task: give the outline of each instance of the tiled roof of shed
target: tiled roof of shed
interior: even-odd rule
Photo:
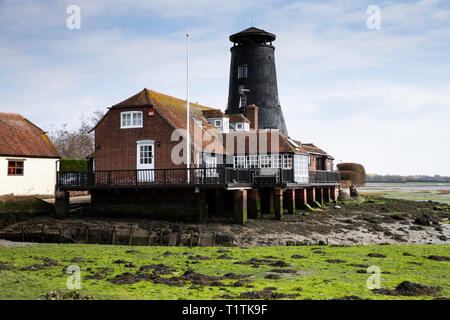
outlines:
[[[7,156],[19,156],[46,157],[59,158],[60,156],[56,149],[43,130],[36,126],[19,114],[13,113],[0,113],[0,155]]]

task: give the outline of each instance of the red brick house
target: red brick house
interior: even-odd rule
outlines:
[[[186,144],[184,131],[187,127],[186,101],[145,89],[135,95],[111,107],[94,128],[95,134],[94,170],[86,173],[78,173],[78,179],[73,179],[73,173],[58,173],[58,189],[63,192],[70,190],[89,190],[92,195],[92,207],[97,213],[148,216],[156,218],[205,218],[209,215],[234,213],[235,221],[242,223],[246,221],[247,209],[251,217],[259,217],[262,212],[275,214],[280,218],[284,207],[289,212],[294,212],[297,199],[297,206],[305,205],[308,201],[328,201],[335,198],[335,188],[339,183],[339,174],[331,170],[333,158],[312,144],[305,144],[284,135],[277,130],[258,129],[258,107],[253,105],[247,106],[243,113],[226,115],[221,110],[190,103],[190,143],[191,163],[188,169],[184,161]]]

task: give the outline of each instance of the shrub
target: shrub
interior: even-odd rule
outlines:
[[[352,184],[356,185],[357,186],[361,186],[365,185],[366,181],[366,175],[364,167],[360,164],[352,163],[339,163],[341,164],[337,164],[337,166],[341,176],[341,180],[351,180]]]
[[[87,160],[67,159],[62,159],[60,163],[60,171],[62,172],[81,171],[87,171],[88,169],[88,164]]]

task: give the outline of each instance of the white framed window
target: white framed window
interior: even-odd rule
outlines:
[[[247,168],[259,168],[259,159],[258,155],[251,155],[247,156]]]
[[[244,156],[235,156],[234,159],[234,168],[246,168],[246,157]]]
[[[260,167],[263,168],[271,168],[272,166],[272,162],[271,155],[261,155],[260,158]]]
[[[294,180],[298,183],[308,183],[309,181],[309,175],[308,162],[309,156],[305,155],[296,154],[295,156],[294,154]]]
[[[218,127],[222,126],[222,121],[220,120],[215,120],[215,122],[214,122],[216,127]]]
[[[282,168],[282,155],[280,154],[275,154],[273,155],[272,156],[272,163],[273,161],[272,167],[275,168]]]
[[[327,162],[327,171],[331,171],[331,163],[329,162]]]
[[[292,169],[292,155],[288,154],[284,154],[282,157],[282,168],[285,169]]]
[[[121,112],[121,128],[139,128],[143,126],[143,115],[142,111],[128,111],[126,112]]]
[[[247,78],[248,70],[248,65],[240,65],[238,68],[238,79],[245,78]]]
[[[242,123],[237,123],[236,126],[236,130],[238,131],[242,131],[243,130],[243,126]]]
[[[207,168],[206,173],[206,177],[216,177],[218,176],[216,168],[217,166],[217,157],[205,156],[204,161],[205,159],[205,167]]]

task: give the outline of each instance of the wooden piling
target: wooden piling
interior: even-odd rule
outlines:
[[[129,243],[128,243],[131,247],[132,243],[132,242],[134,234],[134,226],[132,226],[130,230]]]
[[[25,229],[23,225],[21,227],[21,232],[22,242],[26,241],[25,240]]]
[[[197,246],[200,246],[202,235],[202,234],[200,231],[197,243]]]
[[[159,240],[159,245],[162,246],[163,244],[163,242],[164,230],[162,230],[160,231]]]
[[[192,247],[193,243],[193,240],[194,236],[192,230],[190,233],[189,247]]]
[[[98,243],[101,244],[102,242],[103,229],[103,225],[101,225],[99,233]]]
[[[116,240],[116,233],[117,231],[116,226],[113,226],[112,231],[111,244],[114,245]]]
[[[153,231],[149,231],[148,241],[148,245],[151,246],[153,242]]]

